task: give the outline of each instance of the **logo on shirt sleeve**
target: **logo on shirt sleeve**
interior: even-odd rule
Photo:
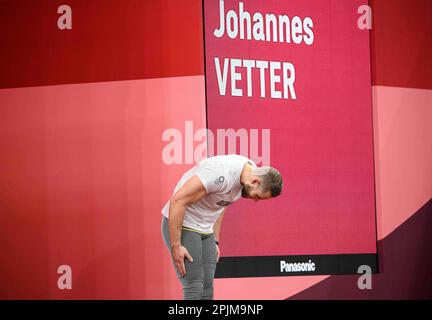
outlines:
[[[215,184],[219,185],[219,184],[223,183],[225,179],[224,176],[222,176],[218,177],[215,181]]]

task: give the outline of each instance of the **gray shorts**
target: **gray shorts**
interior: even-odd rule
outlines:
[[[188,229],[182,229],[181,234],[181,245],[185,247],[193,258],[193,262],[189,262],[186,258],[185,261],[186,276],[181,277],[173,262],[171,254],[171,249],[168,222],[167,218],[162,216],[161,230],[163,239],[169,251],[174,268],[178,278],[181,282],[183,289],[183,300],[213,300],[213,281],[216,268],[216,247],[214,233],[208,234],[204,234]]]

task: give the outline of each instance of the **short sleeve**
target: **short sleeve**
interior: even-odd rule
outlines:
[[[207,192],[208,193],[216,193],[223,192],[226,188],[228,184],[227,182],[227,178],[222,170],[221,170],[216,167],[215,168],[211,167],[204,166],[199,168],[198,169],[195,174],[198,176]]]

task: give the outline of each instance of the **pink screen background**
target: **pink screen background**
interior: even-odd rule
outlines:
[[[284,179],[284,193],[278,198],[257,203],[247,200],[241,200],[229,207],[225,216],[221,236],[221,250],[224,256],[231,256],[376,253],[376,245],[371,88],[369,31],[358,29],[357,23],[359,16],[356,9],[366,1],[316,1],[244,1],[244,9],[252,15],[256,12],[304,18],[311,17],[314,23],[314,41],[312,45],[235,39],[230,39],[226,34],[221,38],[216,38],[212,33],[219,25],[219,1],[204,1],[207,111],[208,128],[213,131],[223,128],[244,129],[271,129],[270,164],[280,171]],[[242,80],[237,82],[237,87],[243,89],[243,97],[232,97],[229,80],[225,97],[219,94],[214,57],[218,57],[222,64],[224,58],[248,59],[290,62],[295,66],[296,76],[295,87],[297,100],[269,98],[269,74],[266,74],[266,98],[260,98],[259,70],[252,71],[253,87],[253,97],[246,97],[246,70],[238,67],[236,71],[242,73]],[[225,1],[225,13],[232,9],[238,13],[238,1]],[[275,88],[281,92],[283,87],[279,83]]]

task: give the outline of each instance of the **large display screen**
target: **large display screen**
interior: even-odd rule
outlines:
[[[204,25],[207,122],[209,155],[236,153],[249,157],[258,165],[271,165],[280,171],[284,180],[284,189],[280,197],[266,201],[255,202],[243,199],[229,206],[223,220],[220,241],[221,256],[215,277],[235,277],[357,273],[359,266],[366,265],[377,273],[373,137],[369,29],[360,28],[359,19],[364,19],[360,10],[368,1],[354,0],[335,1],[329,0],[243,0],[204,0]]]

